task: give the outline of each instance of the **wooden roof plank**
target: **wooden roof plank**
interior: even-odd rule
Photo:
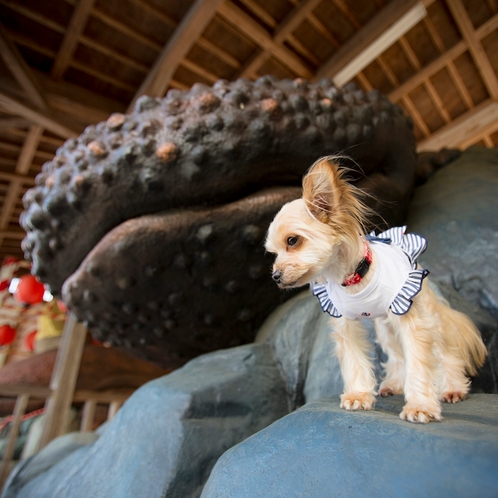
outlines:
[[[229,3],[225,3],[220,6],[218,12],[226,21],[234,26],[241,31],[260,47],[270,53],[282,63],[296,74],[311,80],[312,73],[308,67],[292,52],[285,47],[280,45],[274,41],[264,28],[233,4]]]
[[[312,25],[314,29],[327,39],[335,48],[342,46],[339,41],[325,26],[313,13],[309,13],[306,19]]]
[[[63,34],[65,31],[65,27],[58,23],[35,11],[19,3],[14,2],[11,0],[0,0],[0,5],[3,5],[14,11],[19,13],[28,18],[38,23],[43,26],[48,28],[56,32]]]
[[[259,18],[268,26],[274,29],[278,24],[272,16],[263,8],[257,3],[253,0],[239,0],[247,7]]]
[[[446,2],[450,10],[459,29],[468,45],[471,54],[490,96],[494,99],[498,101],[498,80],[484,49],[473,27],[472,23],[461,0],[452,0]]]
[[[456,148],[461,147],[461,144],[470,141],[479,136],[484,132],[489,133],[489,127],[498,123],[498,102],[488,99],[441,128],[428,137],[420,141],[417,145],[417,151],[439,150],[443,147]]]
[[[4,92],[0,90],[0,105],[13,113],[26,119],[32,122],[40,125],[58,135],[65,138],[72,138],[76,137],[80,134],[66,125],[59,122],[48,113],[34,108],[28,104],[20,101]]]
[[[379,51],[383,51],[395,42],[402,35],[418,20],[427,13],[422,3],[417,0],[393,0],[377,14],[347,42],[322,66],[314,77],[315,82],[324,77],[331,77],[337,86],[341,86],[351,79],[379,55]]]
[[[181,61],[187,54],[195,43],[196,39],[201,35],[216,13],[218,8],[224,0],[196,0],[185,17],[180,23],[170,39],[163,49],[151,70],[136,93],[134,99],[130,105],[129,110],[133,107],[135,102],[140,96],[145,94],[158,97],[163,96],[168,87],[169,83]]]
[[[319,4],[323,0],[302,0],[298,5],[293,8],[280,24],[276,30],[274,36],[274,41],[277,43],[283,43],[287,38],[308,16]]]
[[[292,36],[292,33],[306,17],[322,0],[302,0],[298,5],[294,7],[284,19],[278,27],[273,37],[273,41],[278,44],[282,44],[287,40],[299,52],[300,52],[312,62],[318,65],[318,59],[305,48],[296,38]],[[258,68],[262,66],[270,57],[271,55],[268,51],[264,50],[252,57],[244,66],[239,73],[237,77],[253,77],[256,73]]]
[[[60,79],[66,70],[77,45],[79,37],[83,31],[85,27],[94,4],[96,0],[79,0],[74,10],[73,14],[65,32],[63,40],[52,67],[51,73],[51,77],[55,79]]]
[[[451,117],[444,105],[442,100],[429,78],[424,82],[424,86],[437,111],[443,120],[447,123],[451,121]],[[402,49],[413,68],[417,71],[421,69],[422,65],[420,61],[405,36],[401,36],[399,43]]]
[[[389,98],[395,102],[401,98],[401,96],[412,91],[424,82],[428,78],[442,69],[449,63],[464,53],[468,48],[467,42],[462,40],[442,54],[402,84],[389,94]],[[479,40],[483,38],[498,28],[498,13],[490,19],[476,30],[475,34]]]
[[[27,134],[20,154],[18,158],[16,166],[15,171],[20,174],[27,174],[36,152],[42,135],[44,130],[42,126],[38,125],[32,125]]]
[[[48,106],[40,90],[36,81],[31,74],[31,70],[21,55],[14,43],[12,43],[2,25],[0,23],[0,54],[8,68],[18,83],[23,89],[30,101],[39,108],[47,110]]]
[[[14,118],[4,118],[0,119],[0,129],[24,128],[27,128],[29,125],[29,121],[25,120],[27,119],[16,117],[12,117]]]
[[[40,139],[43,133],[43,127],[39,125],[33,125],[30,129],[26,137],[20,154],[18,158],[15,170],[18,175],[26,175],[28,172],[39,144]],[[20,179],[15,179],[10,183],[0,214],[0,230],[3,231],[7,228],[12,218],[14,209],[15,209],[22,191],[23,181]],[[3,241],[0,233],[0,246]]]

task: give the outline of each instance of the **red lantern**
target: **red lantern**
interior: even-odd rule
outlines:
[[[30,351],[33,351],[35,347],[35,340],[37,332],[38,331],[34,331],[32,332],[26,336],[25,340],[25,344],[26,348]]]
[[[0,327],[0,346],[4,346],[8,345],[12,343],[16,335],[16,329],[8,325],[3,325],[1,326]]]
[[[23,303],[34,304],[38,303],[42,301],[45,290],[44,286],[35,276],[31,275],[25,275],[20,278],[18,286],[14,296],[19,302]]]

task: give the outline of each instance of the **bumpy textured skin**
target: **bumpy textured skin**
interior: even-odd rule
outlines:
[[[367,200],[389,225],[403,222],[414,183],[416,157],[411,122],[379,92],[363,92],[353,85],[337,90],[328,79],[313,85],[301,79],[292,81],[263,77],[255,82],[241,79],[231,83],[220,79],[213,87],[197,84],[189,92],[173,90],[163,99],[141,97],[131,115],[114,114],[105,122],[87,128],[78,139],[68,140],[36,178],[36,186],[25,194],[21,224],[28,234],[22,243],[26,258],[33,263],[33,273],[40,277],[55,295],[61,295],[64,282],[69,279],[63,294],[70,307],[98,336],[155,358],[166,344],[170,353],[178,347],[166,338],[170,326],[185,343],[183,357],[247,340],[264,318],[264,314],[280,302],[282,294],[267,295],[266,287],[273,287],[267,267],[260,280],[248,278],[247,260],[256,259],[262,267],[271,263],[264,259],[263,240],[267,225],[286,198],[300,196],[292,187],[298,187],[307,168],[320,156],[343,152],[353,159],[346,161],[356,185],[372,193],[379,201]],[[164,281],[175,280],[163,290],[153,284],[153,276],[136,277],[119,299],[102,291],[117,285],[118,277],[145,269],[139,255],[131,259],[115,258],[116,249],[107,249],[106,234],[128,220],[160,212],[166,225],[163,256],[159,239],[153,253],[164,268]],[[132,306],[136,315],[150,285],[156,290],[155,301],[167,303],[172,293],[185,295],[184,303],[173,307],[184,319],[148,321],[142,329],[129,316],[127,303],[141,303]],[[206,238],[204,251],[198,250],[195,233],[208,217],[215,226],[220,215],[228,225],[215,251]],[[195,292],[195,300],[188,299],[189,293],[211,275],[219,280],[220,289],[230,281],[237,281],[241,290],[227,308],[224,291]],[[237,205],[244,197],[273,186],[291,187],[287,194],[262,194],[257,203],[243,204],[243,208],[256,210],[239,213]],[[89,254],[98,244],[99,264],[106,263],[105,276],[95,269],[93,279],[86,279],[93,257]],[[246,318],[242,333],[230,318],[247,309],[252,318]],[[207,253],[210,261],[226,264],[226,273],[216,273],[199,252]],[[239,244],[240,253],[232,262],[223,256],[224,249]],[[240,244],[244,226],[258,234],[250,244]],[[181,230],[174,228],[178,214],[166,212],[187,209],[182,215]],[[119,235],[133,247],[135,235],[128,226],[129,233]],[[182,259],[190,261],[181,272],[173,263]],[[208,307],[219,318],[213,322],[206,316]],[[98,296],[98,305],[84,298],[85,294]],[[261,290],[260,301],[271,300],[262,306],[253,304]],[[201,322],[186,317],[204,313]],[[196,349],[203,334],[207,337],[203,346]],[[109,331],[111,322],[121,333]],[[199,278],[184,278],[195,273]]]

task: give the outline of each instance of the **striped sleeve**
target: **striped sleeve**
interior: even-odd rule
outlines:
[[[317,297],[323,310],[331,316],[335,318],[340,318],[342,315],[337,309],[331,301],[329,296],[325,285],[316,283],[312,285],[312,291],[313,295]]]
[[[391,304],[390,308],[393,313],[397,315],[402,315],[407,313],[411,307],[414,298],[421,290],[423,281],[429,273],[429,271],[424,269],[410,271],[408,278],[403,286],[401,290]]]

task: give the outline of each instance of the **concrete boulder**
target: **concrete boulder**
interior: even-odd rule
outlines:
[[[151,498],[178,497],[186,498],[199,496],[214,464],[223,452],[288,413],[289,403],[281,377],[270,347],[266,344],[253,344],[229,350],[212,353],[194,360],[178,371],[149,383],[141,388],[129,399],[111,422],[100,430],[98,439],[73,442],[75,438],[56,439],[40,453],[21,463],[11,476],[2,497],[7,498],[37,497],[106,498],[143,497]]]
[[[443,496],[462,497],[478,496],[482,498],[495,496],[498,488],[498,475],[495,470],[498,459],[498,397],[494,395],[476,394],[466,401],[447,408],[443,422],[424,425],[407,424],[397,417],[403,404],[402,396],[379,400],[376,411],[349,412],[339,409],[339,398],[310,403],[226,452],[218,461],[202,493],[201,498],[235,498],[260,497],[282,498],[355,497],[361,496],[378,497],[439,497]]]

